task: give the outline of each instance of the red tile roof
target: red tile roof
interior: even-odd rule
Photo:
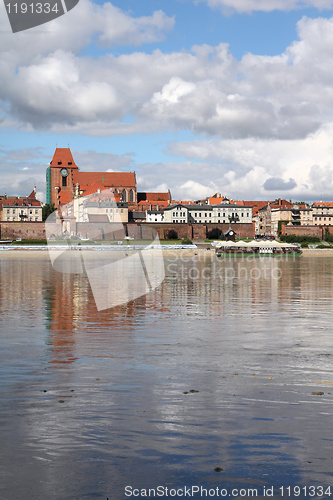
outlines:
[[[55,166],[60,165],[58,164],[67,165],[71,165],[71,168],[78,168],[75,163],[71,152],[70,148],[56,148],[52,161],[51,160],[50,165]]]
[[[331,202],[316,202],[312,204],[314,205],[312,206],[317,207],[333,207],[333,203]]]
[[[170,200],[170,196],[169,192],[156,193],[152,192],[147,192],[146,195],[146,200],[151,202],[154,201],[168,201]]]
[[[98,183],[102,185],[104,189],[113,187],[118,188],[123,187],[136,188],[136,180],[134,172],[83,172],[75,171],[73,174],[73,179],[74,185],[79,182],[80,189],[84,189],[89,186],[95,183]]]
[[[98,193],[98,189],[101,192],[105,190],[105,188],[103,184],[99,182],[94,182],[93,184],[86,186],[81,186],[81,190],[84,191],[83,194],[83,196],[87,196],[92,195],[96,193]]]
[[[62,191],[62,189],[59,193],[59,204],[62,205],[69,203],[72,199],[72,195],[70,191]]]
[[[270,201],[259,201],[255,200],[253,201],[244,201],[244,203],[245,205],[253,208],[258,208],[256,209],[262,208],[266,206],[270,203],[273,203]]]
[[[13,207],[20,206],[32,206],[36,207],[41,206],[41,202],[35,199],[27,198],[21,198],[11,197],[2,200],[2,204],[4,207],[7,206]]]

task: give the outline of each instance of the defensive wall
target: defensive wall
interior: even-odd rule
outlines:
[[[282,224],[281,230],[281,234],[289,235],[304,236],[315,236],[321,238],[319,239],[324,239],[325,235],[326,227],[330,233],[333,233],[333,226],[313,226],[315,225],[309,226],[289,226]]]
[[[19,238],[26,239],[45,239],[45,222],[10,222],[0,221],[0,238],[3,240],[9,239],[11,240]]]
[[[155,229],[160,239],[167,239],[169,231],[175,231],[179,239],[184,238],[188,238],[192,240],[203,239],[207,239],[207,233],[213,229],[218,228],[224,233],[231,227],[235,232],[237,237],[244,238],[254,238],[254,224],[188,224],[144,223],[128,223],[123,226],[119,224],[119,231],[113,224],[105,223],[76,223],[71,220],[70,229],[74,233],[84,238],[89,237],[93,239],[104,240],[112,240],[126,236],[136,239],[153,239]],[[0,221],[0,238],[4,240],[21,238],[24,239],[46,239],[45,222],[10,222]],[[53,234],[55,237],[61,235],[62,229],[61,224],[51,223],[48,229],[48,235]]]

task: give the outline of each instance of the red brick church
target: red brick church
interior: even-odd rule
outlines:
[[[107,189],[111,189],[115,194],[116,201],[121,201],[130,204],[137,202],[137,188],[135,172],[80,172],[79,168],[75,163],[70,148],[57,148],[47,170],[47,176],[46,203],[53,204],[56,208],[60,205],[66,204],[70,202],[77,196],[87,196],[96,192]]]

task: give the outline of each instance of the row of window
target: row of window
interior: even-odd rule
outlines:
[[[17,209],[20,214],[23,215],[27,212],[25,211],[27,210]],[[16,214],[16,210],[14,207],[12,210],[12,214]],[[33,214],[33,210],[31,208],[29,211],[30,214]],[[35,214],[38,214],[39,210],[37,209],[35,209]],[[10,209],[7,209],[7,214],[10,214]]]
[[[14,217],[10,218],[12,217],[7,216],[6,219],[6,221],[16,221],[16,218]],[[29,221],[32,222],[34,221],[33,218],[34,217],[29,217]],[[35,221],[37,222],[39,221],[39,218],[37,217],[35,217]]]
[[[173,219],[172,223],[186,223],[186,221],[185,220],[181,220]],[[223,220],[218,219],[217,223],[229,223],[230,221],[231,220],[227,220],[223,219]],[[197,220],[194,222],[199,223],[207,223],[207,221],[203,220]],[[157,219],[156,220],[157,222]]]
[[[173,212],[172,215],[174,217],[185,217],[187,213],[183,212]],[[198,214],[198,212],[194,214],[194,218],[200,218],[202,217],[202,213],[200,211]],[[207,218],[209,217],[211,218],[212,217],[212,213],[211,212],[209,213],[206,212],[203,217]],[[231,218],[235,218],[239,217],[239,214],[237,213],[232,213],[231,216]],[[244,218],[244,212],[242,212],[241,215],[242,218]],[[226,213],[223,213],[222,217],[226,217]],[[250,217],[250,214],[248,213],[247,212],[246,217]],[[220,217],[221,217],[221,213],[218,213],[217,216]]]

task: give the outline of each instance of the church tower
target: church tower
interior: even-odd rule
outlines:
[[[46,203],[54,204],[55,208],[58,208],[60,204],[66,204],[73,200],[75,192],[75,183],[74,178],[78,171],[78,167],[75,163],[71,153],[70,148],[56,148],[52,161],[51,161],[46,173]]]

